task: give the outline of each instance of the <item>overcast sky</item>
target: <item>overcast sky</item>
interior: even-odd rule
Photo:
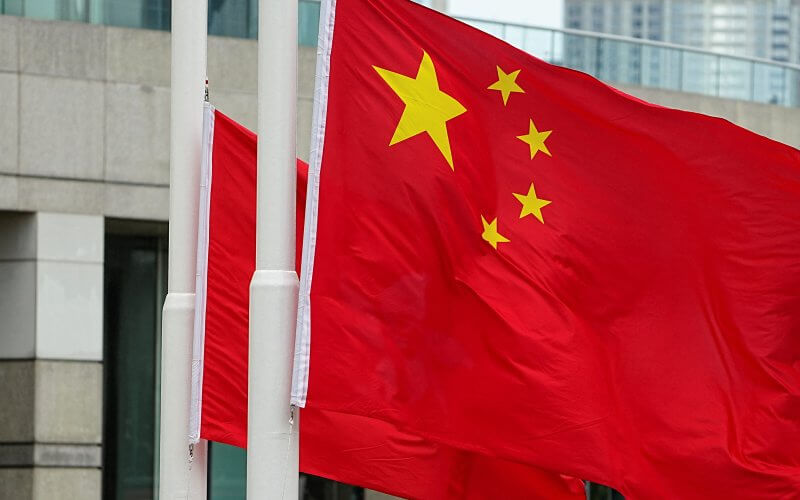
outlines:
[[[449,10],[451,15],[471,17],[517,23],[559,28],[563,27],[563,0],[449,0]]]

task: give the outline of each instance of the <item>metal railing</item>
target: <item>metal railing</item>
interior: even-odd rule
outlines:
[[[459,18],[464,22],[504,40],[518,48],[546,61],[585,72],[610,83],[648,87],[708,95],[717,97],[766,103],[790,107],[800,107],[800,65],[784,63],[769,60],[722,54],[695,48],[634,38],[568,29],[556,29],[466,18]]]

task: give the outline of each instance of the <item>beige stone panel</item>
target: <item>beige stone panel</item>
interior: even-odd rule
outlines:
[[[21,75],[20,80],[20,140],[19,161],[21,174],[88,179],[103,179],[103,143],[104,83],[53,77]]]
[[[33,493],[33,468],[0,468],[0,500],[26,500],[31,498]]]
[[[774,113],[772,117],[772,127],[774,139],[783,142],[796,148],[800,149],[800,108],[781,108]]]
[[[169,214],[169,190],[167,186],[151,186],[116,184],[108,183],[106,187],[104,212],[107,217],[161,221],[167,221]]]
[[[102,424],[102,364],[97,362],[37,361],[36,366],[34,425],[35,441],[50,443],[96,444],[101,442]]]
[[[145,85],[117,83],[108,83],[106,87],[105,139],[105,180],[154,184],[169,184],[169,139],[170,92],[168,88]]]
[[[102,481],[101,470],[97,468],[44,468],[38,467],[33,469],[33,500],[100,500],[102,495]]]
[[[102,264],[104,260],[104,220],[102,216],[40,212],[36,216],[36,227],[37,255],[39,260],[69,262],[93,263]]]
[[[47,261],[39,260],[37,264],[36,283],[36,357],[41,359],[102,361],[103,356],[103,263]]]
[[[13,72],[18,70],[18,34],[19,18],[10,16],[0,16],[0,71],[11,71]]]
[[[257,42],[252,40],[224,37],[209,37],[208,44],[208,65],[209,87],[215,91],[256,92],[257,86]]]
[[[310,157],[310,147],[312,123],[312,117],[313,101],[310,99],[299,99],[297,107],[296,146],[297,156],[307,162]]]
[[[0,210],[17,210],[19,205],[18,194],[19,186],[18,177],[10,175],[4,175],[0,174]]]
[[[17,442],[32,442],[34,437],[34,361],[14,361],[2,360],[0,364],[0,401],[4,401],[0,408],[0,442],[12,443]]]
[[[168,32],[114,27],[108,27],[106,34],[106,53],[107,59],[106,72],[106,79],[113,82],[135,83],[155,86],[170,87],[170,36]]]
[[[18,206],[19,210],[95,214],[102,214],[104,187],[103,183],[40,178],[20,177],[18,189]],[[2,196],[2,187],[0,187],[0,196]],[[0,186],[2,186],[2,179],[0,179]]]
[[[102,447],[98,445],[51,444],[36,444],[33,448],[32,462],[36,465],[52,467],[102,467]]]
[[[19,109],[18,88],[19,76],[14,73],[0,73],[0,173],[19,173],[18,148],[18,138],[19,124],[18,119]],[[2,22],[0,22],[0,46],[3,42]]]
[[[316,47],[300,46],[298,53],[298,98],[313,98],[315,85],[316,55]]]
[[[95,80],[102,80],[105,76],[105,27],[81,23],[63,23],[22,19],[19,24],[20,72],[32,74],[68,77]]]

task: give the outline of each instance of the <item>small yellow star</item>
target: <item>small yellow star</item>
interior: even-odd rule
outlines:
[[[545,143],[546,140],[553,131],[547,131],[539,132],[536,127],[532,119],[531,118],[529,132],[527,135],[517,136],[517,138],[530,145],[530,158],[533,159],[537,152],[541,151],[550,156],[552,156]]]
[[[495,249],[497,249],[498,243],[509,242],[510,240],[503,236],[498,232],[497,225],[497,218],[495,218],[490,224],[482,215],[481,218],[484,230],[482,234],[482,238],[486,241]]]
[[[452,169],[454,169],[452,155],[447,128],[448,121],[466,112],[465,108],[454,98],[440,90],[434,65],[429,55],[423,51],[423,56],[415,78],[374,66],[373,67],[404,103],[405,108],[390,143],[391,146],[424,132],[431,138]]]
[[[538,198],[534,186],[533,182],[531,182],[529,190],[526,195],[516,193],[512,193],[522,205],[522,209],[520,215],[520,219],[532,214],[541,222],[544,223],[543,217],[541,209],[551,203],[551,201]]]
[[[504,105],[507,105],[509,97],[512,92],[521,93],[526,93],[516,82],[516,79],[520,72],[520,69],[507,74],[498,66],[497,67],[498,81],[489,86],[488,89],[500,91],[502,95]]]

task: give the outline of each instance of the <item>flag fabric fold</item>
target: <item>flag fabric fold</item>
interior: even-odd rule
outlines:
[[[497,457],[607,484],[634,498],[797,498],[800,481],[800,152],[719,119],[652,105],[611,88],[587,75],[543,62],[473,28],[411,2],[396,0],[325,0],[322,10],[315,116],[298,316],[293,402],[311,409],[378,419],[437,444],[488,457]]]
[[[205,113],[204,144],[198,249],[198,267],[191,434],[192,442],[201,438],[241,447],[247,445],[248,350],[249,284],[255,268],[256,194],[256,135],[208,105]],[[577,500],[584,497],[582,481],[524,465],[452,448],[404,431],[380,419],[308,408],[300,412],[300,471],[409,498],[430,499],[475,499],[496,496],[509,499]],[[302,233],[308,165],[298,159],[297,202],[297,249],[302,248]]]

